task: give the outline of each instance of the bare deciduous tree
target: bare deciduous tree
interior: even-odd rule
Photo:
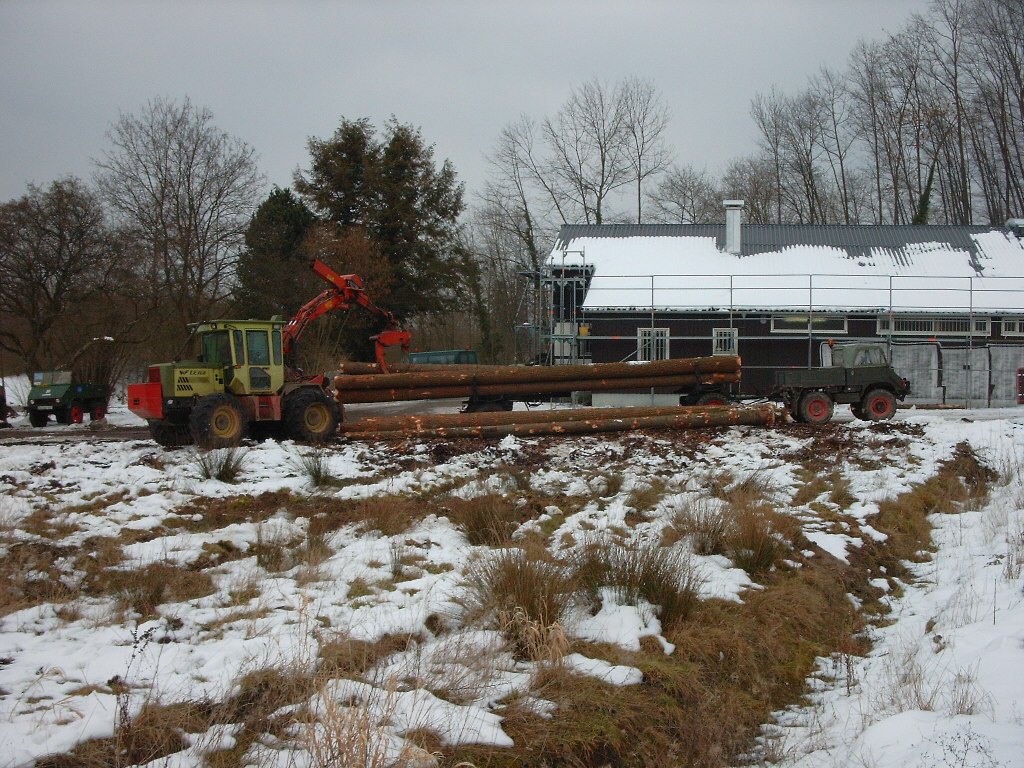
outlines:
[[[147,253],[149,276],[182,324],[201,319],[231,292],[234,265],[251,214],[257,203],[263,180],[256,166],[253,148],[215,127],[211,111],[193,106],[187,97],[181,103],[160,98],[151,102],[137,115],[122,115],[107,134],[113,147],[96,161],[98,186],[122,223],[144,244]]]
[[[648,194],[648,207],[650,220],[657,223],[676,224],[708,224],[722,221],[724,213],[722,205],[723,195],[706,171],[696,169],[688,166],[671,168],[654,191]]]
[[[68,366],[95,337],[120,336],[130,322],[123,317],[134,309],[124,304],[130,261],[123,246],[108,227],[98,198],[77,178],[63,178],[44,189],[31,185],[24,196],[0,206],[0,343],[0,347],[16,356],[26,373],[55,366]]]
[[[623,82],[618,89],[625,111],[625,127],[628,141],[627,152],[636,189],[637,223],[643,222],[642,202],[644,182],[665,170],[671,162],[671,154],[664,142],[664,133],[669,121],[669,114],[653,84],[637,78],[632,78]]]

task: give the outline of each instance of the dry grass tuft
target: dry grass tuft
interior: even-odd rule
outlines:
[[[724,542],[725,551],[735,564],[752,575],[763,574],[775,568],[790,551],[790,543],[798,539],[800,532],[799,523],[793,518],[776,512],[766,506],[754,506],[737,509],[731,514],[729,529]]]
[[[70,557],[78,550],[68,547],[61,547],[40,541],[15,541],[5,538],[0,543],[7,552],[0,560],[0,616],[31,606],[51,602],[65,602],[78,596],[78,590],[62,582],[60,562]]]
[[[406,531],[415,523],[422,520],[434,509],[429,502],[401,495],[384,495],[361,500],[353,511],[356,519],[362,521],[368,530],[378,530],[385,535],[391,536],[398,535]]]
[[[141,765],[165,758],[188,747],[189,743],[184,734],[205,732],[211,724],[212,706],[207,702],[188,702],[172,705],[147,704],[135,717],[120,717],[116,725],[114,737],[83,741],[67,753],[41,758],[35,762],[35,768],[124,768],[135,765]]]
[[[722,554],[725,550],[725,542],[731,528],[731,517],[717,500],[702,499],[688,500],[680,507],[674,510],[670,518],[671,529],[677,537],[688,538],[694,553],[701,555]]]
[[[489,494],[468,499],[453,497],[444,502],[444,507],[450,519],[464,530],[470,543],[479,546],[501,547],[509,543],[513,534],[523,520],[523,509],[508,498],[494,494]]]
[[[157,607],[162,604],[187,601],[211,594],[216,590],[208,572],[162,562],[149,564],[140,568],[129,570],[110,570],[103,572],[102,577],[90,584],[90,590],[97,594],[109,594],[115,597],[123,610],[130,610],[142,617],[153,617],[158,615]]]
[[[654,510],[664,497],[668,489],[667,483],[663,478],[655,477],[637,485],[629,492],[624,502],[625,505],[640,513],[646,513]]]
[[[230,484],[238,482],[244,469],[247,450],[235,447],[214,449],[205,451],[196,451],[193,455],[193,461],[202,479],[211,479]]]
[[[593,601],[599,604],[601,588],[606,587],[613,589],[620,604],[635,605],[642,599],[657,607],[659,618],[664,628],[675,626],[687,620],[699,601],[698,597],[702,579],[696,570],[689,553],[678,549],[651,544],[628,547],[606,539],[591,541],[581,549],[574,563],[578,580]]]
[[[535,631],[546,632],[554,625],[563,624],[571,604],[576,585],[572,576],[566,568],[557,564],[531,559],[522,549],[510,548],[494,552],[471,564],[467,570],[468,591],[467,604],[469,621],[481,620],[504,632],[513,647],[514,654],[521,659],[532,658],[529,654],[536,649]]]
[[[302,451],[291,463],[298,472],[307,479],[312,488],[339,487],[345,484],[330,471],[330,452],[323,444],[318,444]]]
[[[735,509],[743,509],[761,505],[771,500],[778,493],[778,488],[771,480],[765,470],[758,469],[737,477],[728,472],[724,472],[712,475],[707,478],[707,487],[712,496],[723,500]]]

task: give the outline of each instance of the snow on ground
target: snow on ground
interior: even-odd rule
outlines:
[[[435,635],[428,627],[439,617],[453,625],[464,612],[464,568],[480,551],[447,518],[431,516],[396,537],[345,526],[328,535],[328,558],[317,567],[270,571],[260,565],[259,547],[304,540],[310,520],[290,515],[286,505],[263,521],[233,521],[209,530],[181,525],[180,508],[194,501],[284,491],[354,500],[451,486],[462,497],[503,491],[516,481],[503,470],[537,442],[508,438],[454,457],[426,442],[397,454],[393,445],[341,443],[327,453],[328,469],[339,483],[327,491],[312,489],[300,466],[312,449],[289,442],[257,442],[246,449],[241,480],[234,484],[202,479],[192,450],[163,450],[149,441],[0,445],[0,530],[9,532],[0,556],[10,557],[14,543],[39,540],[24,530],[46,509],[60,525],[51,542],[66,559],[100,535],[125,539],[123,570],[157,563],[189,565],[218,549],[241,554],[213,568],[214,593],[159,608],[160,619],[135,618],[107,595],[82,596],[73,612],[48,602],[0,617],[0,768],[19,768],[88,738],[112,735],[120,681],[139,694],[120,698],[137,710],[147,697],[166,702],[228,697],[244,673],[276,664],[311,666],[320,640],[330,633],[370,641],[407,632],[426,638],[414,650],[391,654],[361,680],[336,680],[309,707],[342,718],[353,706],[379,721],[374,739],[382,754],[397,755],[409,746],[402,735],[426,726],[448,744],[476,742],[508,746],[499,703],[512,693],[528,694],[533,668],[512,658],[496,631],[479,628]],[[888,598],[893,623],[873,628],[868,656],[821,658],[807,705],[786,710],[765,731],[765,748],[797,768],[855,765],[904,768],[1024,766],[1024,411],[901,411],[896,429],[884,424],[842,424],[863,445],[863,463],[838,465],[857,500],[846,510],[866,528],[878,504],[928,477],[962,440],[1003,476],[984,509],[935,518],[937,550],[930,561],[913,566],[916,579]],[[670,438],[553,439],[529,482],[537,490],[589,499],[580,511],[560,517],[558,508],[523,527],[554,526],[554,542],[625,530],[637,541],[654,539],[675,506],[703,496],[702,481],[712,473],[759,474],[786,495],[799,489],[792,462],[781,459],[809,443],[805,432],[739,427],[716,431],[694,449],[677,450]],[[673,653],[650,604],[624,605],[609,591],[596,614],[582,609],[566,629],[570,635],[635,649],[647,635]],[[751,579],[722,556],[697,558],[705,595],[740,601]],[[841,561],[861,542],[804,507],[798,510],[810,541]],[[576,672],[624,686],[641,682],[639,670],[574,653],[563,662]],[[627,527],[630,494],[647,487],[656,474],[671,488],[645,521]],[[306,765],[292,744],[253,746],[251,763]],[[168,764],[196,765],[203,750],[234,743],[231,730],[214,730]],[[902,428],[922,431],[901,454],[886,450]],[[459,687],[458,704],[433,694],[436,686]],[[393,680],[418,679],[411,689],[394,688]],[[134,419],[122,409],[112,408],[111,420]],[[536,699],[538,713],[552,705]]]

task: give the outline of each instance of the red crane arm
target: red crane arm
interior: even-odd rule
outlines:
[[[399,329],[397,319],[392,312],[380,308],[366,296],[360,276],[354,274],[340,275],[319,260],[313,260],[309,265],[315,273],[333,286],[305,304],[285,326],[282,332],[284,353],[289,356],[293,351],[298,340],[310,322],[330,311],[337,309],[347,309],[354,303],[385,320],[387,328],[378,335],[371,337],[375,344],[376,359],[382,370],[387,371],[384,355],[387,346],[401,345],[403,352],[408,354],[411,344],[411,333]]]

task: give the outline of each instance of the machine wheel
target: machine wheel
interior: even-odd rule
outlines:
[[[292,439],[307,442],[324,442],[336,434],[340,419],[337,404],[319,389],[307,388],[294,393],[284,401],[282,414],[286,433]]]
[[[862,401],[861,408],[869,420],[884,420],[891,419],[895,413],[896,407],[896,400],[894,395],[887,390],[880,389],[876,389],[867,393]]]
[[[103,404],[95,405],[90,412],[90,421],[97,421],[105,418],[107,414],[106,406]]]
[[[729,404],[729,399],[725,396],[716,392],[706,392],[702,394],[694,401],[694,405],[699,406],[724,406]]]
[[[47,424],[49,417],[48,413],[42,411],[30,410],[28,414],[31,426],[37,428],[43,427]]]
[[[148,421],[151,436],[155,442],[164,447],[179,447],[193,444],[192,435],[187,425],[180,425],[163,423],[155,420]]]
[[[798,411],[803,422],[814,424],[822,424],[828,422],[832,417],[834,410],[834,402],[828,394],[820,391],[811,391],[803,395],[800,400]]]
[[[202,398],[192,410],[189,421],[189,427],[192,437],[197,445],[207,449],[236,446],[248,433],[248,421],[242,404],[232,395],[225,393],[215,393]]]
[[[84,419],[84,411],[81,404],[73,401],[68,412],[68,423],[81,424]]]
[[[859,420],[868,420],[868,417],[861,403],[851,403],[850,408],[851,412],[854,417]]]

